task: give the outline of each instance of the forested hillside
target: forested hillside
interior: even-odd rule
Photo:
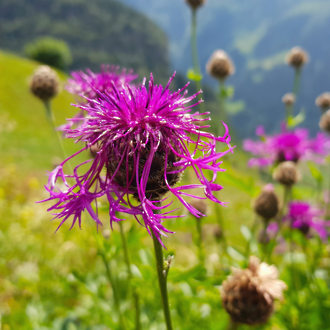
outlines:
[[[58,0],[54,1],[34,0],[1,0],[0,5],[0,48],[18,53],[23,53],[25,44],[40,36],[50,36],[64,40],[69,44],[73,57],[73,63],[70,69],[80,69],[88,67],[97,71],[100,63],[113,63],[135,69],[144,75],[151,71],[163,78],[168,75],[168,64],[167,37],[151,20],[115,0]]]

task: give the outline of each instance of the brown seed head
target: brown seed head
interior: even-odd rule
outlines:
[[[216,240],[219,241],[220,241],[223,236],[223,233],[220,227],[221,226],[216,226],[214,229],[213,234]]]
[[[279,208],[279,201],[277,196],[274,191],[273,185],[269,184],[263,188],[263,189],[261,193],[258,197],[255,202],[254,207],[255,212],[267,221],[277,215]]]
[[[203,200],[195,199],[197,200],[194,200],[190,203],[195,209],[201,213],[201,214],[206,215],[208,210],[208,206],[206,202]]]
[[[297,69],[301,68],[304,65],[309,61],[309,56],[307,52],[300,47],[293,47],[288,53],[286,56],[286,60],[287,64],[292,66]]]
[[[291,161],[287,161],[280,163],[274,172],[273,175],[274,180],[284,185],[289,187],[298,182],[299,181],[301,176],[296,164],[297,163],[295,163]]]
[[[59,88],[59,80],[57,75],[55,71],[48,66],[42,65],[37,68],[34,73],[30,85],[30,89],[32,93],[43,101],[47,101],[54,97],[58,94]]]
[[[324,131],[325,131],[330,134],[330,110],[327,110],[321,117],[319,124],[319,127]]]
[[[291,106],[295,103],[296,99],[296,96],[292,93],[289,93],[285,94],[282,98],[282,102],[287,106]]]
[[[330,93],[328,92],[326,92],[318,96],[315,102],[315,104],[319,107],[324,111],[330,109]]]
[[[216,50],[212,55],[209,60],[206,66],[206,69],[209,74],[215,78],[222,80],[226,79],[229,75],[231,75],[235,73],[235,67],[232,61],[226,52],[222,50]]]
[[[206,2],[206,0],[186,0],[186,1],[188,4],[189,5],[194,9],[196,9],[201,6],[205,4]]]
[[[167,193],[169,190],[164,178],[166,153],[165,149],[160,145],[153,158],[147,183],[146,190],[146,197],[155,201],[161,199],[163,195]],[[129,155],[127,164],[123,161],[113,180],[121,187],[127,187],[127,175],[130,183],[129,190],[137,200],[138,198],[138,191],[135,177],[136,173],[134,162],[134,155]],[[180,168],[173,165],[174,163],[179,161],[181,159],[170,150],[168,150],[168,154],[166,168],[166,174],[168,185],[171,187],[178,183],[181,177],[181,173],[177,173],[169,174],[169,172],[174,172],[179,170]],[[146,148],[142,149],[140,154],[139,171],[139,178],[141,178],[147,160],[150,152],[150,146],[147,145]],[[108,159],[107,170],[107,175],[111,178],[117,169],[119,162],[113,160],[117,158],[110,154]],[[124,150],[126,146],[122,146]]]
[[[261,263],[257,257],[251,256],[249,262],[248,268],[243,270],[239,269],[234,269],[232,275],[227,278],[224,282],[221,290],[221,294],[224,307],[231,317],[234,322],[247,324],[251,325],[263,323],[267,321],[271,315],[274,309],[274,299],[283,299],[283,292],[287,287],[285,283],[278,279],[279,274],[277,269],[274,265],[270,266],[265,263]]]

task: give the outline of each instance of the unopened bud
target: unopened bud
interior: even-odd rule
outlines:
[[[186,1],[188,4],[189,5],[194,9],[196,9],[201,6],[205,4],[206,2],[206,0],[186,0]]]
[[[102,234],[105,239],[109,239],[111,234],[111,230],[109,229],[104,229],[102,233]]]
[[[288,53],[286,57],[286,61],[288,65],[292,66],[297,69],[301,68],[304,65],[309,61],[309,56],[307,52],[300,47],[293,47]]]
[[[288,187],[289,187],[296,183],[300,180],[300,173],[295,163],[291,161],[287,161],[280,163],[274,172],[273,177],[276,181]]]
[[[215,238],[218,242],[222,239],[223,235],[223,233],[220,227],[221,226],[216,226],[214,229],[213,234]]]
[[[30,89],[32,93],[43,101],[47,101],[54,97],[58,94],[59,88],[59,82],[58,77],[55,71],[48,66],[42,65],[36,69],[32,77],[30,85]]]
[[[98,144],[97,143],[93,145],[90,147],[90,152],[93,158],[96,158],[97,154],[100,150],[100,148]]]
[[[282,98],[282,102],[287,106],[291,106],[295,103],[296,99],[295,95],[292,93],[289,93],[285,94]]]
[[[263,189],[261,193],[258,197],[255,202],[254,207],[255,212],[259,215],[264,219],[268,221],[270,219],[276,216],[278,212],[279,208],[279,201],[277,195],[275,194],[273,185],[269,184],[268,183]]]
[[[235,73],[235,69],[234,65],[232,61],[226,52],[222,50],[216,50],[212,55],[208,62],[206,66],[206,69],[209,74],[215,78],[222,80],[226,79],[229,75],[231,75]]]
[[[326,133],[330,133],[330,110],[327,110],[321,117],[319,124],[319,126],[322,130],[328,132]]]
[[[196,199],[191,202],[191,206],[192,206],[202,215],[206,215],[208,210],[208,206],[206,202],[204,200]]]
[[[315,104],[319,107],[324,111],[330,109],[330,95],[329,91],[318,96],[315,102]]]

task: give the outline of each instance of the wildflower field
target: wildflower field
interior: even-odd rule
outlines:
[[[151,73],[142,78],[132,70],[120,68],[114,63],[104,63],[98,72],[87,70],[69,73],[0,50],[0,245],[0,330],[142,330],[183,330],[260,329],[279,330],[330,329],[330,249],[329,245],[330,217],[329,163],[330,147],[330,93],[315,96],[320,124],[319,132],[312,135],[306,127],[305,116],[296,106],[305,65],[313,60],[302,47],[293,47],[283,60],[292,74],[292,88],[282,99],[283,122],[272,135],[259,125],[254,137],[242,141],[237,138],[227,110],[235,89],[227,84],[227,79],[236,72],[235,63],[224,50],[215,50],[206,65],[207,73],[218,81],[217,98],[217,113],[209,113],[201,91],[203,78],[198,57],[197,36],[199,7],[208,5],[202,0],[186,0],[192,14],[191,37],[193,65],[185,79],[193,84],[177,86],[175,74],[169,75],[167,84],[163,84]]]

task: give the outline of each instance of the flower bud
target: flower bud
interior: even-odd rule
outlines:
[[[206,2],[206,0],[186,0],[186,1],[188,4],[189,5],[194,9],[196,9],[201,6],[205,4]]]
[[[285,105],[286,106],[291,106],[295,103],[296,99],[295,95],[292,93],[288,93],[286,94],[282,97],[282,101]]]
[[[330,109],[330,93],[328,92],[326,92],[318,96],[315,102],[315,104],[319,107],[324,111]]]
[[[42,65],[37,68],[34,73],[30,85],[30,89],[33,94],[37,97],[46,102],[57,95],[59,90],[59,80],[56,72],[46,65]]]
[[[223,235],[222,228],[221,230],[220,226],[216,226],[213,231],[214,238],[219,242],[222,239]]]
[[[234,269],[233,274],[226,279],[221,289],[221,294],[224,307],[231,317],[233,322],[253,325],[263,323],[267,321],[273,312],[274,308],[274,300],[283,298],[283,292],[287,287],[285,283],[278,279],[279,274],[277,269],[274,265],[270,266],[265,263],[261,263],[257,257],[251,256],[249,260],[249,264],[248,268],[243,270],[239,269]]]
[[[196,199],[191,202],[191,206],[192,206],[200,213],[205,216],[207,212],[208,208],[208,206],[206,202],[204,200]]]
[[[322,130],[328,132],[326,133],[330,133],[330,110],[327,110],[321,117],[319,124],[319,126]]]
[[[209,74],[215,78],[222,80],[226,79],[229,75],[231,75],[235,73],[235,69],[234,65],[232,61],[226,52],[222,50],[216,50],[212,55],[208,62],[206,66],[206,69]]]
[[[94,158],[98,155],[96,154],[100,151],[100,147],[97,143],[95,144],[90,147],[90,152],[93,158]]]
[[[108,240],[110,238],[111,234],[111,230],[109,229],[104,229],[102,233],[103,237]]]
[[[273,185],[269,184],[263,188],[263,189],[261,193],[258,197],[255,202],[254,207],[255,212],[267,221],[277,215],[279,208],[279,201],[277,195],[275,194]]]
[[[289,187],[296,183],[300,180],[300,173],[295,163],[291,161],[287,161],[280,163],[274,172],[273,177],[276,181],[284,185]]]
[[[286,61],[288,65],[292,66],[297,69],[301,68],[304,65],[309,61],[309,56],[307,52],[300,47],[293,47],[288,53],[286,56]]]

